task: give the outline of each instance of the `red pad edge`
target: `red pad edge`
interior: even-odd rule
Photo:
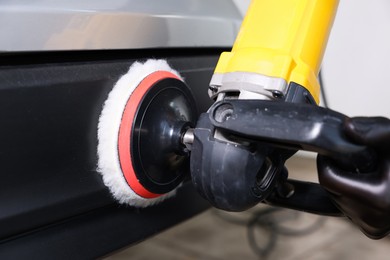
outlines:
[[[138,108],[144,96],[151,87],[156,83],[167,78],[172,78],[182,80],[176,75],[167,71],[157,71],[150,74],[141,81],[130,96],[125,107],[120,126],[118,140],[118,145],[119,159],[122,171],[127,182],[131,189],[138,195],[144,198],[149,199],[159,197],[165,194],[159,194],[153,193],[146,189],[139,181],[135,173],[132,162],[130,149],[131,145],[132,127]]]

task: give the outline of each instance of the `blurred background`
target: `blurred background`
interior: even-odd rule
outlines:
[[[390,254],[390,242],[388,238],[376,241],[367,238],[347,220],[342,218],[322,217],[259,205],[248,212],[231,214],[212,209],[149,240],[108,257],[108,259],[257,259],[388,259]],[[386,0],[341,0],[323,62],[322,71],[326,102],[330,108],[350,116],[381,116],[390,117],[390,109],[389,105],[390,89],[387,85],[390,80],[390,31],[388,27],[390,23],[390,2]],[[300,153],[293,158],[287,164],[291,177],[303,180],[317,181],[315,159],[315,155],[310,153]],[[240,12],[244,15],[250,0],[234,0]]]

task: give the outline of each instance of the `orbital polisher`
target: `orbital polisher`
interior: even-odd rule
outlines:
[[[209,96],[216,102],[198,118],[194,98],[180,75],[163,60],[149,60],[144,63],[135,62],[116,84],[104,104],[98,127],[98,169],[111,193],[119,202],[139,207],[152,205],[172,196],[189,171],[193,184],[201,195],[217,208],[230,211],[246,210],[260,202],[327,215],[340,215],[340,211],[331,202],[325,190],[318,184],[288,179],[288,172],[284,165],[286,160],[298,150],[312,151],[334,158],[344,167],[359,172],[368,171],[375,161],[375,155],[365,147],[350,142],[343,134],[343,122],[349,118],[344,115],[318,106],[320,87],[317,79],[323,54],[338,4],[338,0],[271,0],[254,0],[249,8],[231,52],[222,53],[210,83]]]

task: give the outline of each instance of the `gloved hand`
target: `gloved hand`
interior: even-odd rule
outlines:
[[[368,173],[358,173],[345,171],[338,167],[336,162],[326,157],[320,155],[316,158],[320,184],[329,191],[332,198],[335,203],[343,213],[355,223],[369,237],[375,239],[382,238],[390,232],[390,120],[382,117],[357,117],[349,119],[344,123],[345,133],[353,142],[364,145],[373,149],[377,154],[377,164],[374,170]]]

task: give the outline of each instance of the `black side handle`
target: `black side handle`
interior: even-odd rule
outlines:
[[[343,133],[343,123],[348,117],[335,111],[314,105],[276,101],[254,100],[229,100],[215,103],[209,110],[210,120],[215,127],[232,135],[251,140],[255,140],[269,144],[273,146],[287,149],[312,151],[332,158],[338,162],[342,168],[359,172],[369,172],[375,164],[375,154],[367,147],[355,144],[349,141]]]

